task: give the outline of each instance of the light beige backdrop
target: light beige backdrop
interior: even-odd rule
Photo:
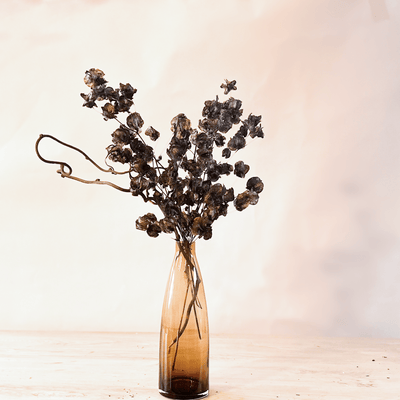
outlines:
[[[101,163],[116,124],[104,121],[98,112],[83,107],[79,93],[87,91],[82,79],[87,68],[101,68],[112,85],[129,82],[139,90],[135,97],[136,110],[142,114],[146,126],[152,125],[163,134],[155,149],[162,154],[170,139],[170,119],[183,111],[196,126],[204,101],[222,93],[219,87],[224,78],[237,80],[238,90],[233,94],[244,101],[244,113],[262,114],[266,138],[253,143],[235,156],[251,165],[250,175],[259,175],[266,185],[258,205],[241,212],[232,211],[215,224],[213,240],[196,244],[207,295],[211,332],[400,337],[400,67],[400,3],[396,0],[264,0],[72,1],[2,1],[0,5],[0,264],[0,329],[120,331],[158,331],[162,301],[175,246],[171,237],[149,238],[145,233],[135,230],[135,219],[154,208],[108,187],[87,186],[58,177],[56,167],[39,162],[34,152],[34,142],[40,133],[48,133],[82,148]],[[44,143],[43,155],[71,162],[77,174],[89,179],[101,178],[99,173],[69,152]],[[238,192],[243,189],[245,182],[237,178],[234,182]]]

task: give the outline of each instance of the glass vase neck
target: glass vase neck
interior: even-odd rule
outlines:
[[[175,246],[176,252],[186,251],[190,251],[190,253],[191,253],[195,252],[196,248],[195,243],[196,245],[196,242],[180,241],[176,241],[176,245]]]

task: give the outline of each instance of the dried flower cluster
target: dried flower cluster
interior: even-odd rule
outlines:
[[[81,95],[85,101],[84,106],[91,108],[102,102],[101,110],[105,120],[116,120],[120,125],[112,134],[112,143],[107,148],[107,157],[110,161],[128,165],[128,169],[122,173],[129,174],[130,184],[129,189],[122,189],[108,182],[98,181],[84,181],[71,175],[72,170],[67,164],[58,162],[61,166],[60,175],[88,183],[104,183],[130,193],[158,206],[164,217],[159,220],[152,212],[138,218],[136,222],[137,229],[145,231],[152,237],[156,237],[161,233],[175,233],[177,240],[191,243],[198,238],[210,239],[212,235],[212,224],[221,216],[226,216],[229,204],[232,203],[237,210],[242,211],[250,205],[256,205],[264,185],[259,177],[252,177],[246,181],[246,190],[235,195],[233,187],[228,188],[218,182],[223,175],[228,175],[232,173],[241,178],[245,178],[250,166],[239,160],[233,165],[228,162],[217,162],[214,157],[215,148],[219,148],[223,158],[229,159],[232,153],[244,148],[247,140],[264,136],[261,124],[261,116],[250,115],[242,121],[242,101],[231,97],[222,102],[218,99],[205,101],[198,129],[192,127],[191,122],[184,114],[179,114],[171,120],[172,137],[167,150],[168,161],[166,165],[161,164],[161,157],[155,156],[153,147],[146,142],[146,136],[152,141],[156,141],[161,134],[151,126],[143,132],[144,121],[139,113],[130,111],[133,104],[133,97],[137,90],[129,84],[121,84],[115,89],[108,85],[101,70],[91,68],[85,75],[84,82],[91,89],[90,93]],[[225,95],[236,89],[236,81],[226,81],[221,86]],[[226,135],[235,124],[239,126],[236,133],[228,139]],[[101,171],[117,173],[112,167],[105,171],[92,161]],[[127,113],[124,123],[120,118],[120,113]],[[71,146],[66,145],[86,155],[82,151]]]

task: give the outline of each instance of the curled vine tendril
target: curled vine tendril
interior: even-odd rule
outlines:
[[[102,168],[94,161],[84,152],[80,149],[76,147],[63,142],[55,137],[51,135],[41,134],[37,140],[35,146],[36,153],[40,160],[46,163],[59,165],[61,167],[57,171],[61,176],[63,178],[67,178],[81,182],[81,183],[90,184],[108,185],[120,191],[125,192],[130,192],[130,188],[123,188],[111,182],[107,181],[103,181],[99,179],[93,180],[86,180],[72,175],[72,167],[68,163],[61,161],[57,161],[45,159],[39,152],[39,143],[45,138],[49,138],[66,147],[78,152],[84,156],[86,160],[90,162],[97,168],[101,171],[110,173],[114,175],[119,175],[126,174],[131,172],[131,170],[119,172],[114,170],[114,168],[110,167],[107,169]]]

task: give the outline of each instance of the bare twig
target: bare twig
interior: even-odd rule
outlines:
[[[40,154],[39,149],[39,143],[45,138],[49,138],[59,143],[64,146],[76,151],[82,154],[86,159],[103,172],[108,172],[117,175],[128,174],[131,170],[121,172],[115,171],[111,166],[108,170],[101,167],[95,162],[84,152],[78,148],[61,141],[54,136],[50,135],[41,134],[37,140],[35,146],[36,153],[40,160],[46,163],[51,164],[55,164],[60,165],[60,169],[57,171],[62,177],[78,181],[82,183],[89,184],[94,184],[107,185],[112,187],[120,191],[125,192],[130,192],[130,188],[123,188],[111,182],[103,181],[99,179],[93,180],[86,180],[72,175],[72,169],[70,165],[62,161],[54,161],[46,159]]]

